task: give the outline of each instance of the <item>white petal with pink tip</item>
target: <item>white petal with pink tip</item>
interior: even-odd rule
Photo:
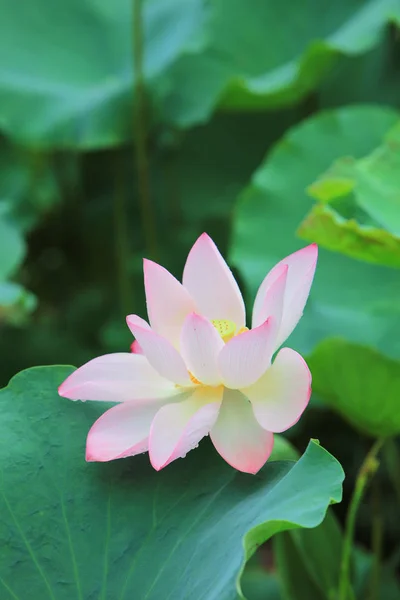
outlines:
[[[192,385],[186,366],[181,356],[174,346],[169,341],[153,331],[146,321],[135,315],[129,315],[127,318],[127,323],[131,331],[137,340],[150,364],[154,367],[160,375],[179,385]]]
[[[273,364],[259,381],[249,388],[242,391],[251,402],[255,416],[262,427],[273,432],[281,432],[287,430],[297,422],[309,402],[311,391],[311,375],[307,365],[302,357],[296,351],[284,347],[277,355]]]
[[[158,471],[177,458],[183,457],[198,444],[201,439],[208,434],[216,421],[221,403],[223,388],[204,388],[198,387],[189,398],[178,403],[172,403],[161,408],[153,420],[150,431],[149,444],[149,452],[151,464]]]
[[[274,319],[277,335],[281,325],[283,314],[284,297],[286,288],[287,278],[289,266],[283,263],[280,267],[274,270],[273,276],[264,296],[263,303],[258,306],[256,315],[253,314],[253,327],[257,327],[261,324],[265,322],[271,315]]]
[[[222,404],[217,421],[209,434],[215,447],[224,460],[237,470],[249,473],[257,473],[269,457],[273,448],[273,434],[263,429],[255,419],[250,403],[241,393],[235,390],[225,390]]]
[[[245,308],[241,293],[231,271],[214,243],[208,235],[203,234],[196,242],[189,253],[183,273],[183,285],[189,292],[196,304],[196,311],[211,320],[228,320],[234,322],[239,329],[245,325]]]
[[[86,449],[86,460],[103,462],[134,455],[148,451],[148,437],[152,420],[162,404],[158,403],[133,403],[127,402],[118,405],[105,412],[94,424],[90,430],[88,435]]]
[[[149,363],[146,357],[138,354],[124,353],[116,353],[98,357],[90,361],[72,373],[59,387],[59,395],[74,400],[89,400],[119,402],[123,402],[142,399],[166,398],[177,393],[176,387],[169,381],[161,376]]]
[[[263,309],[269,289],[276,280],[276,273],[280,271],[283,265],[287,265],[288,269],[286,285],[283,304],[282,322],[278,333],[276,347],[277,348],[283,343],[292,332],[303,314],[304,307],[308,298],[315,271],[318,254],[318,249],[315,243],[290,255],[279,262],[267,275],[264,279],[257,293],[253,310],[253,327],[258,326],[263,320],[265,314]]]
[[[220,384],[222,380],[218,368],[217,362],[219,353],[224,346],[224,343],[214,326],[205,318],[196,314],[191,314],[186,319],[183,326],[181,338],[181,353],[189,370],[201,383],[212,386]]]
[[[270,363],[272,355],[276,332],[275,324],[271,316],[263,325],[234,337],[224,346],[219,355],[218,360],[219,369],[225,386],[234,389],[238,389],[249,386],[259,379],[268,367]]]
[[[148,260],[144,260],[144,277],[148,316],[153,330],[157,333],[168,339],[176,348],[179,348],[180,334],[183,323],[187,315],[196,310],[194,302],[189,293],[176,278],[160,265]]]

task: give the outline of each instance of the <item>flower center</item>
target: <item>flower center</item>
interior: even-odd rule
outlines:
[[[234,322],[227,320],[212,320],[211,322],[218,332],[224,342],[226,343],[236,335],[239,335],[244,332],[249,330],[247,327],[243,327],[238,331],[236,333],[236,325]]]
[[[234,322],[227,320],[212,320],[211,322],[225,343],[234,337],[236,330],[236,325]]]
[[[192,383],[194,383],[196,385],[201,385],[201,382],[189,371],[188,371],[190,379],[191,379]]]
[[[224,342],[226,343],[234,337],[234,336],[239,335],[244,332],[249,330],[247,327],[241,327],[236,333],[236,325],[234,322],[227,320],[211,320],[211,322],[218,332]],[[199,381],[189,370],[189,376],[192,382],[196,385],[203,385],[201,381]]]

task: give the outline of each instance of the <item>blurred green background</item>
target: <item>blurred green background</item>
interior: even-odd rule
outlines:
[[[36,364],[79,364],[102,353],[129,350],[131,336],[125,324],[125,314],[146,316],[142,275],[142,257],[153,258],[180,277],[187,252],[199,234],[207,230],[227,258],[243,290],[249,311],[257,287],[272,264],[309,242],[317,241],[321,250],[315,283],[303,319],[288,344],[308,357],[314,380],[312,407],[288,436],[301,452],[312,435],[341,461],[346,471],[345,500],[336,512],[342,520],[355,474],[373,438],[391,436],[375,486],[362,507],[356,536],[366,552],[370,546],[376,505],[382,522],[380,548],[387,574],[382,599],[400,598],[396,575],[400,561],[399,535],[400,465],[397,438],[400,431],[400,51],[400,4],[398,0],[141,0],[18,0],[0,0],[0,380],[4,386],[17,371]],[[258,557],[249,576],[249,598],[275,598],[268,559]]]

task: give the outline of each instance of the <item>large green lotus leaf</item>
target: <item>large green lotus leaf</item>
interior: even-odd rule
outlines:
[[[289,600],[333,600],[336,596],[336,592],[338,584],[343,540],[341,527],[331,507],[329,508],[322,523],[315,528],[311,529],[299,528],[283,532],[273,538],[274,559],[277,569],[282,597]],[[285,458],[289,451],[296,453],[296,449],[289,445],[287,441],[283,436],[279,436],[276,441],[278,441],[277,458],[281,452]],[[251,571],[250,565],[245,572]],[[274,452],[277,445],[275,441]]]
[[[360,5],[359,0],[340,0],[333,5],[327,1],[312,0],[306,5],[283,1],[277,4],[274,0],[252,0],[251,11],[246,0],[221,0],[211,3],[200,0],[145,0],[143,4],[144,34],[144,74],[154,119],[185,126],[206,120],[217,105],[231,109],[257,109],[291,104],[312,90],[331,65],[336,56],[359,54],[373,47],[382,37],[385,24],[399,13],[396,0],[371,0]],[[114,145],[132,138],[133,69],[133,1],[71,0],[66,4],[59,0],[21,0],[17,3],[0,0],[0,53],[7,58],[0,69],[0,90],[2,101],[0,127],[15,140],[47,146],[78,146],[88,148]]]
[[[309,194],[319,201],[300,225],[299,235],[306,239],[312,239],[326,248],[344,253],[352,257],[388,266],[400,267],[400,126],[398,122],[390,131],[383,143],[367,156],[357,160],[351,157],[344,157],[338,160],[308,188]]]
[[[381,228],[369,225],[363,225],[354,218],[344,218],[332,208],[323,204],[316,204],[301,224],[297,233],[306,240],[311,240],[330,250],[340,252],[354,258],[391,267],[400,268],[400,238]]]
[[[340,525],[331,508],[329,508],[321,524],[312,529],[298,528],[275,536],[273,540],[274,557],[279,575],[279,581],[283,598],[315,600],[319,599],[330,600],[335,597],[338,583],[343,540]],[[272,460],[280,458],[298,458],[298,451],[282,436],[275,436],[275,442]],[[251,570],[251,562],[245,572],[259,578],[261,589],[262,581],[261,574]],[[329,544],[325,543],[329,539]]]
[[[165,98],[164,111],[169,119],[183,126],[206,120],[216,104],[225,109],[241,110],[273,108],[291,104],[311,91],[329,70],[338,55],[356,55],[371,49],[383,36],[385,22],[399,13],[398,3],[394,0],[372,0],[362,3],[357,0],[342,0],[332,3],[327,0],[312,0],[306,3],[294,3],[289,0],[252,0],[250,9],[247,0],[220,0],[214,3],[206,28],[208,36],[206,45],[200,52],[184,53],[170,69],[170,95]]]
[[[306,188],[340,156],[351,155],[360,159],[379,145],[387,131],[394,125],[398,117],[395,111],[380,107],[354,106],[317,114],[290,130],[276,145],[256,172],[250,185],[241,195],[236,211],[231,258],[240,270],[252,297],[266,273],[277,261],[304,245],[296,236],[296,230],[314,202],[306,193]],[[321,249],[315,280],[304,315],[288,343],[305,352],[310,352],[316,343],[328,335],[341,335],[355,342],[368,344],[393,357],[400,356],[400,281],[397,270],[356,261],[343,255]]]
[[[74,403],[57,397],[57,386],[72,370],[68,367],[39,367],[19,373],[1,393],[1,508],[0,533],[1,541],[0,566],[3,600],[49,598],[55,600],[103,598],[154,600],[160,599],[233,600],[236,596],[235,583],[245,562],[260,544],[279,531],[297,527],[315,527],[322,521],[328,505],[341,499],[342,468],[332,456],[315,442],[311,442],[299,461],[281,461],[268,463],[256,477],[240,474],[226,464],[207,441],[186,457],[158,473],[151,469],[147,455],[108,464],[87,464],[84,460],[85,439],[88,428],[105,407],[99,403]]]
[[[133,0],[70,0],[66,3],[61,0],[22,0],[17,3],[0,0],[0,54],[8,59],[2,61],[0,69],[0,91],[1,99],[0,128],[15,140],[47,146],[78,146],[88,148],[116,145],[132,137],[132,93],[134,77],[133,60]],[[197,33],[202,26],[204,9],[202,0],[147,0],[143,3],[144,35],[144,74],[150,86],[175,59],[184,46],[196,47]]]
[[[400,386],[400,362],[384,356],[370,348],[361,346],[339,339],[326,339],[318,345],[308,359],[313,376],[313,388],[320,398],[337,411],[356,428],[372,436],[388,436],[400,434],[400,413],[399,408]]]
[[[395,236],[400,237],[400,120],[388,133],[382,145],[377,148],[369,155],[355,163],[356,186],[354,192],[356,203],[382,227]]]

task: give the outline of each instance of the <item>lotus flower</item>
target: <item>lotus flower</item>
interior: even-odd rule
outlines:
[[[144,277],[149,323],[135,315],[127,316],[127,323],[136,340],[131,353],[115,353],[95,358],[72,373],[59,388],[60,395],[73,400],[113,401],[119,403],[102,415],[92,426],[87,438],[86,461],[106,461],[131,456],[148,451],[152,467],[159,470],[196,447],[204,436],[209,435],[217,451],[233,467],[243,472],[256,473],[270,456],[273,446],[273,433],[285,431],[297,422],[309,402],[311,390],[311,374],[303,358],[291,348],[280,349],[272,363],[273,355],[291,333],[301,317],[311,287],[317,260],[317,246],[313,244],[285,258],[268,273],[261,284],[254,303],[251,330],[246,327],[244,301],[234,277],[211,238],[203,233],[192,248],[185,264],[182,284],[159,264],[144,260]]]

